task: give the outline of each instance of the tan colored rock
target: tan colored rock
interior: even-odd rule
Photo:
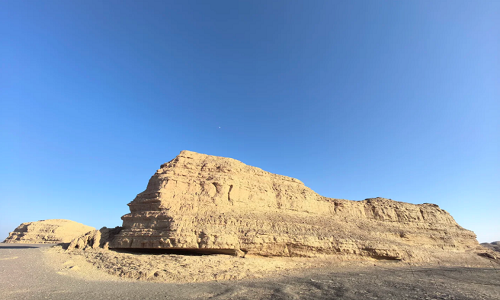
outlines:
[[[494,241],[496,242],[488,243],[482,243],[477,247],[476,252],[480,256],[499,261],[500,259],[500,241]]]
[[[243,253],[266,256],[315,256],[323,254],[352,254],[390,259],[418,259],[416,249],[440,249],[456,251],[475,249],[478,244],[474,233],[459,226],[450,214],[433,204],[410,204],[382,198],[372,198],[360,201],[327,198],[317,194],[297,179],[270,173],[258,168],[246,165],[234,159],[207,155],[183,150],[177,157],[162,166],[151,178],[145,191],[139,194],[129,205],[131,213],[123,215],[123,229],[110,244],[110,248],[144,248],[189,249],[217,253]]]
[[[490,249],[494,251],[500,252],[500,241],[494,241],[496,242],[488,243],[481,243],[481,247],[482,246],[486,248]]]
[[[96,249],[101,248],[106,250],[109,249],[109,242],[113,239],[115,235],[121,231],[122,227],[116,227],[111,229],[106,227],[104,227],[99,230],[93,230],[73,239],[70,243],[67,249],[69,251],[76,249],[86,250],[89,249]]]
[[[95,228],[69,220],[59,219],[52,219],[48,220],[39,220],[41,221],[23,223],[17,227],[14,231],[10,233],[4,243],[28,243],[32,244],[41,243],[68,243],[73,239],[87,232],[95,229]]]

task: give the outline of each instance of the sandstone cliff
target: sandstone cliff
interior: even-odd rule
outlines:
[[[478,245],[474,233],[459,226],[450,214],[433,204],[410,204],[382,198],[372,198],[360,201],[327,198],[317,194],[297,179],[270,173],[256,167],[249,166],[234,159],[206,155],[183,150],[177,157],[161,166],[151,178],[145,191],[139,194],[129,205],[131,212],[123,216],[123,229],[110,244],[110,248],[148,248],[187,249],[210,253],[244,253],[267,256],[314,256],[322,254],[351,254],[390,259],[399,259],[412,256],[415,248],[461,251],[474,248]]]
[[[95,229],[95,228],[69,220],[59,219],[51,219],[49,220],[39,220],[41,221],[23,223],[17,227],[14,231],[10,233],[4,243],[68,243],[75,238],[87,232]]]

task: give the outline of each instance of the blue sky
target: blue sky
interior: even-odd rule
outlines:
[[[356,200],[379,196],[412,203],[435,203],[452,214],[460,225],[477,233],[479,242],[500,240],[500,17],[500,1],[184,1],[2,1],[0,11],[0,240],[22,222],[56,218],[69,219],[99,228],[121,225],[120,217],[129,211],[126,204],[142,191],[157,168],[184,150],[234,158],[268,171],[297,178],[323,196]]]

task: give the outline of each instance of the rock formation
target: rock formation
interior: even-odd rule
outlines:
[[[266,256],[314,256],[324,254],[353,254],[385,259],[399,259],[411,256],[415,248],[461,251],[472,249],[478,246],[474,233],[459,226],[449,213],[435,205],[426,203],[417,205],[380,198],[371,198],[360,201],[327,198],[317,194],[297,179],[270,173],[259,168],[246,165],[234,159],[206,155],[183,150],[177,157],[161,166],[151,178],[145,191],[141,193],[129,204],[130,213],[123,216],[123,229],[110,244],[110,248],[144,248],[189,249],[200,252],[213,253],[243,253]]]
[[[486,247],[484,248],[490,249],[494,251],[500,252],[500,241],[494,241],[496,242],[488,243],[481,243],[481,246]]]
[[[17,227],[14,231],[10,233],[4,243],[28,243],[32,244],[41,243],[68,243],[73,239],[87,232],[95,229],[95,228],[69,220],[59,219],[52,219],[48,220],[39,220],[41,221],[23,223]]]
[[[99,230],[93,230],[73,239],[70,243],[67,249],[69,251],[76,249],[86,250],[89,249],[96,249],[101,248],[106,250],[109,249],[109,241],[113,240],[114,236],[120,232],[122,228],[120,227],[116,227],[112,229],[104,227]]]

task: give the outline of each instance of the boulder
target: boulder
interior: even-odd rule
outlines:
[[[357,201],[323,197],[307,187],[298,179],[271,173],[233,159],[202,154],[183,150],[177,157],[161,166],[151,178],[145,191],[139,194],[129,205],[130,213],[123,216],[123,228],[110,243],[109,248],[146,249],[182,249],[208,253],[242,253],[266,256],[301,256],[308,257],[326,254],[352,254],[384,259],[399,259],[410,256],[415,247],[430,249],[461,251],[475,249],[478,245],[475,234],[459,226],[450,214],[434,204],[411,204],[378,197]]]

